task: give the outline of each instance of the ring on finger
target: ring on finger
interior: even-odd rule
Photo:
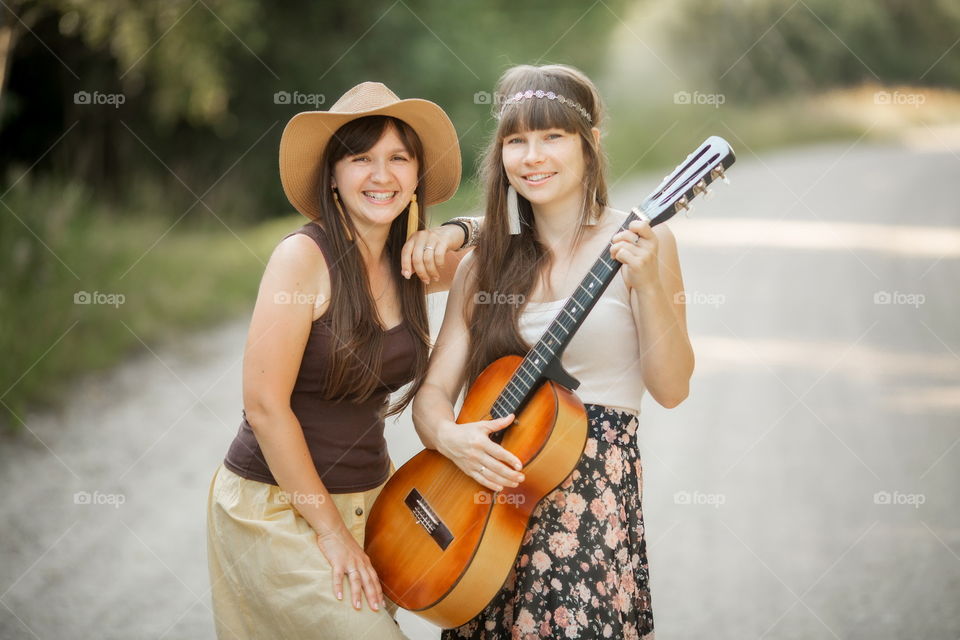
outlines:
[[[435,248],[432,246],[428,245],[423,248],[423,252],[430,251],[431,251]]]
[[[485,466],[481,466],[479,472],[482,475],[484,475],[486,470]]]
[[[349,570],[347,573],[349,574],[358,573],[359,571],[359,570],[354,568],[354,569]]]

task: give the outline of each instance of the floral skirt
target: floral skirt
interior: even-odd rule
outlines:
[[[443,631],[443,640],[468,638],[478,640],[561,638],[621,638],[650,640],[654,637],[648,566],[641,504],[642,488],[642,467],[636,443],[637,417],[632,413],[598,405],[586,405],[589,422],[587,443],[579,464],[563,484],[546,497],[535,509],[514,565],[499,593],[479,615],[459,628]]]

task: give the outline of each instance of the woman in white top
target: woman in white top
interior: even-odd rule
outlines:
[[[600,137],[601,101],[592,81],[574,68],[518,66],[507,71],[497,84],[499,125],[489,147],[484,168],[486,216],[479,248],[459,265],[425,381],[414,401],[414,421],[426,446],[440,451],[478,482],[495,491],[523,482],[519,459],[487,437],[512,422],[511,418],[455,425],[454,405],[462,389],[498,356],[526,353],[613,237],[612,257],[625,265],[562,355],[563,367],[582,383],[576,394],[584,402],[589,420],[588,442],[577,468],[536,508],[512,571],[497,596],[477,617],[457,629],[445,631],[444,638],[582,637],[652,638],[653,624],[641,504],[642,474],[636,439],[640,402],[645,390],[662,406],[675,407],[687,396],[694,360],[679,294],[683,287],[675,240],[665,225],[654,230],[639,221],[617,233],[627,214],[608,208]]]

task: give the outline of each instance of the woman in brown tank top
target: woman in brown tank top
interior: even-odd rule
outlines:
[[[212,482],[208,507],[208,555],[217,633],[220,638],[307,638],[402,637],[363,546],[364,517],[392,470],[383,435],[384,417],[398,413],[410,402],[425,373],[429,345],[425,293],[448,287],[467,228],[456,225],[422,231],[425,207],[451,198],[460,180],[460,156],[456,131],[440,107],[423,99],[400,100],[382,84],[366,82],[350,90],[327,112],[298,113],[287,125],[280,146],[280,174],[287,197],[311,221],[281,241],[267,264],[252,319],[244,356],[243,385],[244,420]],[[412,382],[406,394],[388,407],[387,395]]]

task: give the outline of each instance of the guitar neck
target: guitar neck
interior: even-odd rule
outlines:
[[[531,394],[546,377],[564,378],[556,373],[561,355],[600,297],[623,265],[610,256],[611,243],[608,243],[599,257],[535,345],[526,355],[491,409],[491,416],[497,418],[517,413]],[[688,209],[690,201],[700,194],[706,193],[708,185],[718,179],[727,180],[723,171],[734,163],[735,156],[728,143],[720,137],[711,136],[682,162],[639,207],[634,208],[620,227],[621,231],[627,229],[631,223],[639,219],[647,220],[652,227],[664,222],[681,210]]]
[[[524,358],[521,365],[513,375],[493,406],[491,416],[497,418],[517,412],[532,392],[545,377],[546,370],[554,361],[559,360],[563,352],[620,269],[622,264],[610,256],[611,243],[607,243],[601,254],[538,341]],[[634,208],[620,227],[619,231],[627,229],[631,223],[639,219],[638,210]],[[650,221],[652,226],[663,220]]]

